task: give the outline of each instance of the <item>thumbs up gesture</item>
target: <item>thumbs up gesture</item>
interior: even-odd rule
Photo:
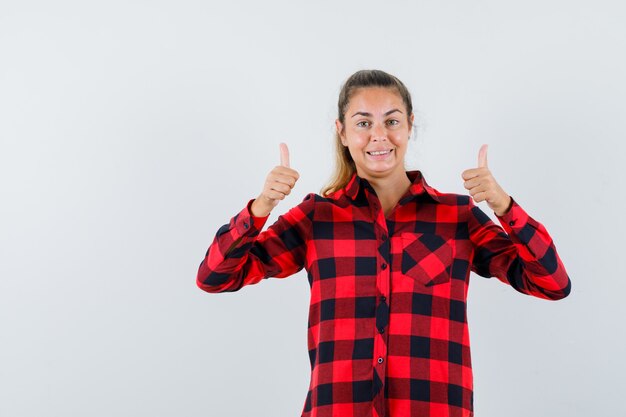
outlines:
[[[506,213],[510,208],[512,201],[510,196],[501,188],[492,175],[487,165],[487,145],[485,144],[480,147],[478,158],[478,167],[463,171],[462,177],[465,181],[464,186],[469,192],[475,202],[486,201],[490,209],[494,211],[496,215],[500,216]]]
[[[280,165],[274,167],[267,177],[262,191],[258,198],[251,204],[251,214],[256,217],[264,217],[268,215],[274,207],[290,193],[299,177],[299,173],[290,167],[288,146],[284,143],[280,143]]]

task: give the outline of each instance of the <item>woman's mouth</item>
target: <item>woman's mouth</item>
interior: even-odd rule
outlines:
[[[371,151],[367,151],[366,153],[371,156],[372,159],[377,160],[381,160],[386,158],[392,153],[393,149],[386,149],[388,150]]]

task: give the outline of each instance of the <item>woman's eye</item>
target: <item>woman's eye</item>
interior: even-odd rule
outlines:
[[[388,124],[392,125],[396,125],[399,124],[399,121],[394,119],[390,120],[389,119]]]
[[[366,127],[370,124],[369,123],[368,121],[360,121],[362,122],[358,122],[357,125],[359,127]]]

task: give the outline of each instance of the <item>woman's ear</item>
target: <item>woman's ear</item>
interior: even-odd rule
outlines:
[[[347,146],[345,138],[344,130],[343,125],[338,119],[335,120],[336,131],[340,138],[342,143],[342,145]]]
[[[409,136],[411,136],[413,127],[414,125],[414,113],[411,113],[410,117],[409,118]]]

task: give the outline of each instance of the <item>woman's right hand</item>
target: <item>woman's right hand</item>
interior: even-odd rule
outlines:
[[[289,163],[289,153],[287,145],[281,142],[280,147],[281,160],[280,165],[275,167],[267,176],[262,193],[254,201],[251,206],[251,214],[256,217],[264,217],[268,215],[274,207],[290,193],[299,177],[298,172],[290,168]]]

